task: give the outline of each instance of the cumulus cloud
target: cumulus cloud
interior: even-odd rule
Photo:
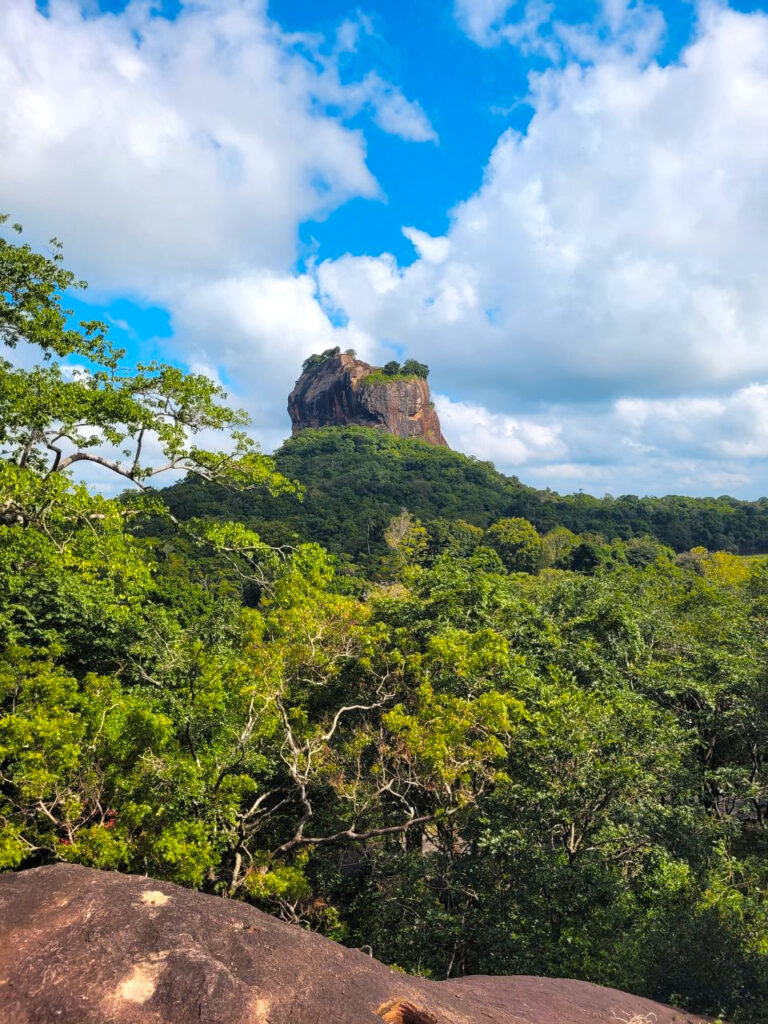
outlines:
[[[375,340],[354,325],[340,327],[333,324],[317,300],[314,280],[309,274],[291,275],[258,270],[205,283],[194,289],[181,288],[171,298],[177,336],[185,348],[177,353],[187,362],[212,360],[226,371],[224,383],[234,400],[249,410],[265,447],[275,447],[286,435],[286,398],[294,383],[302,362],[309,354],[339,345],[342,349],[353,348],[364,358],[376,356],[377,348]]]
[[[768,167],[768,18],[717,11],[677,66],[640,68],[633,62],[616,60],[586,69],[575,65],[538,76],[533,81],[534,116],[525,136],[508,130],[494,147],[481,191],[456,208],[447,240],[451,256],[439,263],[425,257],[403,270],[389,257],[340,259],[320,266],[320,284],[354,321],[379,335],[387,331],[410,346],[439,352],[446,373],[468,374],[476,394],[491,375],[504,397],[554,399],[578,391],[598,394],[670,392],[745,381],[768,370],[768,294],[761,269],[768,264],[768,198],[764,185]],[[493,374],[476,374],[480,351],[493,364]]]
[[[485,407],[450,400],[449,396],[435,395],[435,404],[443,429],[453,447],[508,468],[539,462],[549,463],[567,453],[567,448],[560,436],[562,426],[549,422],[490,413]]]
[[[450,243],[448,239],[443,237],[434,237],[413,227],[404,227],[401,232],[413,245],[419,257],[427,263],[443,263],[447,258],[450,251]]]
[[[439,390],[508,417],[511,411],[565,418],[604,447],[606,427],[627,440],[613,447],[617,470],[605,474],[611,487],[629,478],[631,462],[652,457],[636,448],[628,409],[657,408],[651,445],[675,449],[678,435],[695,459],[757,457],[762,441],[753,428],[763,415],[761,383],[768,378],[768,191],[768,16],[707,7],[695,39],[674,65],[660,66],[609,46],[598,62],[586,67],[573,61],[532,77],[530,101],[535,112],[525,134],[506,131],[492,151],[481,190],[453,210],[451,227],[442,242],[408,229],[420,256],[411,266],[399,267],[393,257],[346,257],[321,264],[317,274],[322,292],[360,329],[374,337],[392,339],[434,366]],[[582,417],[579,411],[596,405],[611,410],[608,419]],[[731,412],[727,417],[702,412],[721,399]],[[491,418],[489,427],[503,439],[506,430]],[[564,426],[560,436],[570,448],[569,431]]]
[[[393,85],[372,72],[343,84],[336,50],[324,55],[319,37],[287,35],[268,17],[265,0],[206,0],[185,6],[173,22],[153,15],[150,4],[134,0],[122,14],[86,17],[77,0],[53,0],[45,17],[31,0],[8,0],[0,6],[0,179],[18,220],[67,239],[69,257],[95,285],[151,292],[157,282],[238,271],[252,264],[287,270],[294,259],[297,227],[304,219],[321,217],[352,196],[376,197],[380,189],[366,166],[364,135],[345,126],[342,119],[366,109],[382,129],[412,140],[435,138],[425,114]]]
[[[725,396],[685,397],[668,400],[623,399],[616,403],[616,412],[619,419],[627,428],[631,436],[642,438],[644,443],[657,449],[723,459],[768,459],[768,384],[753,384]]]
[[[435,402],[448,440],[454,447],[495,463],[498,467],[521,476],[529,483],[569,490],[581,488],[598,492],[647,494],[661,490],[698,494],[718,493],[746,487],[768,457],[768,385],[750,385],[725,395],[693,395],[664,399],[622,399],[580,407],[574,404],[549,406],[543,414],[512,417],[438,395]]]
[[[285,434],[285,398],[302,360],[311,352],[340,343],[368,354],[374,343],[359,328],[337,329],[316,297],[313,277],[293,272],[299,223],[322,217],[351,197],[381,198],[380,188],[367,167],[365,134],[345,122],[361,114],[381,129],[409,141],[433,141],[437,138],[422,108],[374,70],[366,70],[365,44],[375,27],[362,13],[342,23],[335,35],[285,33],[268,15],[266,0],[200,0],[185,4],[174,21],[154,15],[151,4],[135,0],[120,14],[99,13],[77,0],[51,0],[44,15],[32,0],[8,0],[0,5],[0,184],[11,213],[39,243],[54,232],[66,242],[67,259],[101,296],[127,293],[168,309],[175,330],[167,354],[222,376],[232,395],[252,412],[266,448],[278,444]]]
[[[84,17],[76,0],[52,0],[47,18],[28,0],[9,0],[0,6],[0,181],[15,218],[65,239],[69,261],[106,293],[124,288],[171,311],[177,355],[189,365],[210,367],[253,413],[266,448],[288,432],[283,402],[300,363],[310,352],[339,344],[375,361],[401,353],[429,362],[447,437],[453,445],[543,485],[613,492],[759,490],[768,489],[768,288],[768,16],[703,7],[696,37],[675,63],[664,67],[647,57],[661,35],[658,11],[618,0],[602,5],[607,34],[553,23],[545,6],[513,6],[502,0],[456,0],[456,16],[480,44],[519,43],[519,31],[557,46],[549,69],[530,78],[531,121],[524,134],[506,131],[492,150],[479,191],[456,207],[444,238],[404,225],[417,259],[402,267],[393,255],[340,257],[298,274],[293,268],[298,225],[356,196],[378,197],[379,187],[366,166],[365,136],[346,122],[355,115],[413,142],[436,140],[424,109],[369,67],[350,77],[344,54],[360,59],[374,26],[361,15],[344,22],[333,39],[285,34],[268,16],[264,0],[207,0],[187,5],[175,22],[154,16],[136,0],[121,14]]]

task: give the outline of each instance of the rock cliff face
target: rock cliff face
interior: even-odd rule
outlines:
[[[198,893],[164,882],[63,864],[0,876],[0,1020],[5,1024],[293,1024],[607,1024],[619,1021],[640,1024],[706,1024],[701,1018],[635,996],[578,981],[517,977],[469,977],[439,982],[406,976],[365,955],[270,917],[243,903]]]
[[[432,405],[427,380],[417,376],[387,380],[378,369],[350,355],[339,353],[329,357],[319,365],[302,373],[288,399],[288,407],[294,435],[303,429],[327,426],[357,425],[385,430],[399,437],[416,437],[438,446],[448,447],[440,428],[439,418]]]

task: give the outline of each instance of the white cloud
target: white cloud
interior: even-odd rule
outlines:
[[[566,460],[575,465],[615,465],[605,476],[621,485],[654,450],[681,456],[686,446],[698,470],[685,470],[685,479],[707,469],[699,460],[768,458],[761,424],[765,419],[761,388],[768,377],[768,56],[768,16],[708,7],[703,13],[698,36],[674,65],[645,64],[609,45],[594,67],[571,63],[531,78],[533,117],[524,136],[508,130],[494,147],[480,191],[454,209],[449,233],[440,240],[406,229],[421,257],[404,269],[391,257],[345,257],[319,266],[321,290],[361,331],[402,345],[408,354],[430,362],[439,391],[490,409],[489,427],[503,446],[505,433],[493,415],[518,419],[527,409],[562,426],[561,439],[572,449],[571,430],[578,426],[580,456]],[[635,401],[655,410],[656,429],[633,434],[628,416]],[[750,475],[763,490],[768,484],[764,467],[750,466]],[[611,411],[609,418],[582,414],[596,404]],[[606,444],[606,430],[620,431],[624,444]]]
[[[444,433],[454,448],[508,468],[520,466],[535,462],[550,462],[563,456],[568,450],[560,437],[560,426],[530,418],[515,418],[499,414],[493,414],[483,407],[454,401],[444,395],[435,395],[435,403]]]
[[[532,119],[525,135],[509,131],[496,142],[479,191],[454,209],[447,235],[435,238],[413,225],[402,228],[418,258],[405,268],[391,255],[336,258],[303,275],[293,272],[297,226],[354,196],[376,197],[379,187],[366,167],[364,135],[344,122],[362,110],[376,125],[413,141],[436,139],[424,110],[372,70],[345,81],[340,54],[361,52],[374,26],[361,15],[342,24],[334,41],[287,35],[269,20],[261,0],[209,0],[191,6],[174,22],[149,16],[147,4],[134,2],[123,15],[84,18],[74,0],[52,0],[49,19],[38,13],[32,0],[6,0],[0,10],[0,180],[15,219],[65,238],[69,262],[105,291],[123,287],[171,311],[177,354],[189,365],[211,368],[253,413],[266,448],[287,434],[284,400],[306,355],[337,344],[378,362],[394,348],[432,364],[445,433],[452,445],[543,485],[621,491],[768,489],[768,287],[768,17],[705,7],[697,38],[676,63],[662,68],[646,56],[659,37],[659,13],[617,0],[604,4],[607,43],[590,30],[541,22],[544,7],[513,7],[500,0],[457,0],[456,12],[470,35],[484,45],[515,41],[520,25],[572,60],[531,78]]]
[[[323,216],[351,197],[380,198],[379,187],[367,167],[365,135],[344,123],[362,112],[381,129],[409,141],[437,140],[424,110],[365,64],[365,42],[374,25],[362,13],[340,25],[335,39],[286,33],[268,17],[266,0],[195,0],[172,21],[152,15],[151,4],[136,0],[120,15],[98,14],[75,0],[51,0],[47,17],[29,0],[4,0],[0,8],[0,186],[9,210],[38,242],[54,233],[64,240],[67,259],[101,296],[129,293],[169,310],[175,334],[167,352],[228,382],[234,397],[253,413],[263,445],[270,449],[286,435],[285,398],[306,355],[338,343],[367,354],[375,344],[359,328],[335,328],[316,298],[313,278],[293,273],[299,223]],[[356,52],[357,77],[342,55]]]
[[[368,108],[374,121],[383,131],[413,142],[437,142],[438,137],[422,108],[417,102],[407,100],[399,89],[384,80],[375,72],[368,72],[361,82],[350,85],[339,86],[339,93],[345,107],[351,113]],[[326,93],[329,99],[333,97],[330,93]]]
[[[434,237],[413,227],[404,227],[401,232],[413,245],[419,257],[427,263],[443,263],[448,257],[450,250],[450,244],[448,239],[443,237]]]
[[[447,439],[454,447],[480,458],[494,461],[499,468],[519,475],[529,483],[568,490],[607,491],[615,494],[665,492],[707,494],[748,488],[768,456],[768,384],[750,385],[727,394],[682,396],[666,399],[623,398],[582,408],[572,405],[551,405],[538,414],[515,417],[489,413],[486,409],[437,396],[436,403]]]
[[[435,138],[424,111],[375,73],[342,85],[335,55],[321,55],[321,38],[288,36],[267,16],[265,0],[206,0],[185,6],[176,21],[152,16],[150,4],[134,0],[122,14],[85,17],[76,0],[52,0],[48,18],[37,11],[34,0],[5,0],[0,11],[0,182],[15,217],[37,232],[56,233],[67,242],[68,259],[95,285],[152,293],[156,282],[222,275],[255,265],[287,270],[294,259],[297,227],[304,219],[321,217],[352,196],[376,197],[379,188],[366,166],[363,135],[344,126],[342,118],[366,109],[383,130],[411,139]],[[323,112],[330,103],[342,109],[334,117]]]
[[[277,274],[265,271],[250,271],[240,276],[214,280],[193,289],[180,288],[169,300],[174,312],[174,331],[185,347],[177,353],[187,364],[212,360],[225,370],[233,398],[249,410],[266,447],[279,443],[286,434],[286,398],[307,355],[338,345],[343,349],[354,348],[362,358],[371,357],[378,351],[372,338],[353,326],[339,327],[332,324],[315,297],[315,282],[310,275]],[[265,435],[271,428],[275,434]]]
[[[734,460],[751,458],[768,459],[768,384],[753,384],[727,395],[711,397],[682,397],[670,400],[621,400],[615,405],[618,419],[626,424],[632,436],[641,437],[646,444],[692,455]]]
[[[508,11],[516,5],[508,0],[455,0],[454,13],[457,21],[471,39],[481,45],[490,45],[495,41],[500,23],[505,21]]]
[[[568,55],[584,63],[604,59],[607,52],[632,54],[637,60],[646,60],[654,53],[665,31],[665,21],[659,9],[640,0],[602,0],[590,24],[566,22],[554,16],[559,13],[553,0],[454,0],[454,18],[469,38],[483,47],[491,47],[506,43],[517,48],[525,55],[537,54],[557,64]]]

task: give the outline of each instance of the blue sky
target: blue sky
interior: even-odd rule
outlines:
[[[768,19],[761,5],[477,0],[373,0],[351,5],[339,0],[218,0],[153,4],[137,0],[7,0],[0,11],[0,177],[3,205],[35,241],[60,236],[72,267],[91,282],[86,301],[75,299],[76,315],[105,317],[133,359],[156,355],[217,376],[253,417],[255,434],[270,451],[290,431],[284,400],[306,355],[336,343],[378,363],[399,354],[425,360],[448,442],[538,486],[603,493],[766,494],[768,487]]]

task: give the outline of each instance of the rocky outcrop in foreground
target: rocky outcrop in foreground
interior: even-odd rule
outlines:
[[[352,425],[382,429],[402,438],[417,437],[435,445],[447,447],[437,414],[431,402],[427,379],[414,375],[404,378],[398,375],[388,380],[381,370],[346,353],[335,353],[302,373],[288,399],[288,408],[294,434],[305,428]]]
[[[520,977],[471,977],[438,983],[404,976],[365,955],[276,920],[244,904],[197,893],[152,879],[101,872],[73,865],[59,865],[0,876],[0,1021],[7,1024],[319,1024],[539,1024],[703,1024],[703,1019],[637,997],[581,982]]]

